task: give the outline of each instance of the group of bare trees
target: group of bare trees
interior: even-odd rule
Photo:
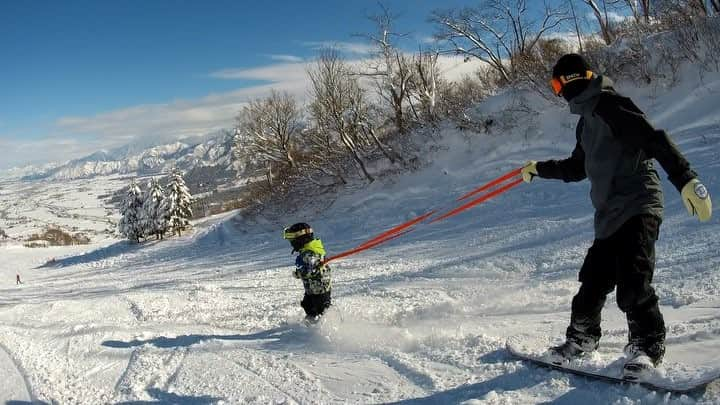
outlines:
[[[273,92],[266,98],[252,101],[239,113],[235,130],[236,146],[236,157],[258,173],[262,173],[265,187],[275,191],[285,188],[289,179],[300,177],[314,183],[324,185],[348,182],[348,177],[356,173],[369,181],[374,181],[375,177],[368,166],[370,160],[385,159],[392,164],[404,164],[406,160],[398,146],[390,146],[390,140],[406,134],[417,125],[433,125],[446,113],[458,110],[449,108],[449,102],[443,102],[443,95],[450,97],[453,93],[441,76],[438,51],[409,54],[401,50],[394,40],[403,36],[393,31],[394,17],[383,7],[382,13],[369,18],[376,24],[377,31],[364,37],[374,46],[375,54],[361,63],[348,61],[335,49],[324,49],[307,71],[310,87],[310,96],[306,107],[289,95]]]
[[[267,186],[273,188],[283,188],[289,177],[303,173],[307,179],[317,182],[315,172],[346,184],[347,163],[345,158],[350,157],[363,176],[371,181],[375,180],[367,168],[363,154],[367,153],[370,146],[374,146],[392,160],[392,155],[376,134],[365,89],[361,85],[357,74],[337,51],[328,49],[323,51],[314,65],[307,70],[311,88],[311,96],[308,106],[304,109],[290,94],[273,92],[266,98],[250,102],[239,114],[235,131],[237,157],[263,172]]]
[[[269,96],[250,102],[239,114],[235,131],[236,157],[256,175],[256,181],[272,192],[287,189],[291,179],[301,178],[317,185],[347,184],[349,176],[358,175],[370,181],[375,179],[370,162],[385,159],[393,164],[403,164],[408,160],[399,146],[398,139],[420,125],[435,126],[441,119],[449,117],[461,122],[468,105],[479,101],[500,86],[529,86],[550,97],[547,81],[552,65],[562,54],[575,50],[585,51],[601,70],[613,72],[608,63],[593,52],[633,32],[645,34],[665,29],[682,16],[685,25],[696,26],[694,18],[720,14],[720,0],[546,0],[539,2],[524,0],[479,0],[476,7],[434,12],[430,17],[435,26],[439,49],[408,52],[400,45],[407,36],[395,28],[396,17],[380,4],[380,13],[369,17],[376,27],[373,32],[362,36],[374,49],[373,56],[361,62],[345,60],[337,50],[324,49],[307,71],[310,87],[309,101],[303,106],[290,95],[273,91]],[[444,52],[482,61],[484,67],[477,75],[452,82],[446,80],[441,73],[441,59]],[[635,52],[636,57],[646,57],[646,52]]]
[[[517,62],[522,56],[532,54],[546,33],[550,32],[569,19],[569,15],[562,5],[545,3],[540,18],[536,11],[530,12],[527,0],[484,0],[476,7],[470,7],[459,10],[438,11],[433,14],[432,19],[440,28],[437,38],[452,45],[452,50],[458,54],[483,61],[495,71],[505,83],[513,83],[517,75]]]
[[[525,0],[481,0],[476,7],[469,7],[459,10],[436,11],[431,18],[440,28],[437,38],[450,44],[449,51],[485,62],[500,80],[501,84],[534,83],[540,71],[542,77],[547,77],[548,63],[561,54],[575,48],[583,51],[585,41],[593,42],[598,35],[604,45],[610,45],[622,36],[635,35],[634,39],[641,40],[650,32],[687,27],[692,27],[697,17],[706,17],[720,14],[720,0],[546,0],[542,3]],[[560,40],[557,34],[568,29],[574,30],[577,44],[570,44],[565,40]],[[589,22],[584,16],[591,16]]]
[[[269,184],[272,185],[276,175],[274,171],[284,169],[293,169],[296,165],[295,156],[298,152],[296,140],[302,128],[301,123],[302,114],[296,101],[290,95],[272,91],[268,98],[251,101],[241,112],[237,118],[237,124],[235,130],[236,153],[240,161],[263,170]]]

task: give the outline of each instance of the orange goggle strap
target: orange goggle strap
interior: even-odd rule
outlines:
[[[283,232],[283,238],[288,240],[292,240],[304,235],[308,234],[313,233],[313,232],[312,228],[307,228],[294,232],[290,232],[287,227]]]
[[[555,95],[559,97],[562,93],[562,90],[565,85],[573,81],[584,79],[588,80],[592,78],[594,72],[587,70],[584,75],[579,73],[556,77],[553,77],[550,82],[552,88]]]

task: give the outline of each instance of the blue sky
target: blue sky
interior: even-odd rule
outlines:
[[[196,135],[231,125],[233,116],[247,99],[261,95],[269,89],[268,83],[278,84],[300,94],[304,74],[303,60],[311,59],[323,42],[344,45],[350,55],[363,53],[362,40],[352,34],[371,32],[372,24],[364,16],[379,12],[378,2],[369,0],[317,1],[142,1],[0,1],[0,139],[1,167],[48,160],[63,161],[102,148],[110,148],[150,136],[176,137]],[[451,8],[476,3],[469,0],[390,0],[383,3],[400,16],[397,21],[399,30],[410,34],[408,41],[411,47],[433,34],[433,27],[426,21],[431,11],[438,8]]]

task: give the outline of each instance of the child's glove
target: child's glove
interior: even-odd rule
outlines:
[[[709,220],[712,214],[712,204],[710,196],[705,186],[697,179],[693,179],[684,186],[681,191],[681,195],[684,203],[690,215],[697,216],[700,221],[705,221]]]

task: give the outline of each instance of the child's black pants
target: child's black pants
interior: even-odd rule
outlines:
[[[329,291],[322,294],[305,294],[303,299],[301,302],[301,306],[305,311],[307,316],[313,317],[317,316],[322,315],[327,308],[331,305],[331,292]]]

